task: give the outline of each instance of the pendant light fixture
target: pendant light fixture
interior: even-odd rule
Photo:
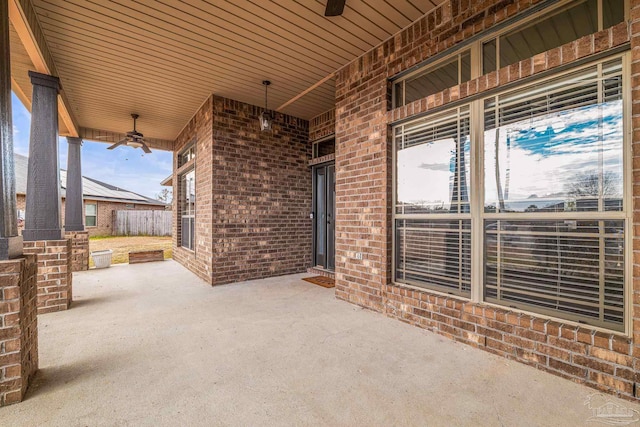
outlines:
[[[268,86],[272,83],[268,80],[264,80],[262,83],[265,87],[265,107],[263,113],[259,116],[260,123],[260,127],[261,131],[267,131],[271,130],[272,124],[272,119],[271,115],[266,111],[268,110],[267,103],[267,96]]]

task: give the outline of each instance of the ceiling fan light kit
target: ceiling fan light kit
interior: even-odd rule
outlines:
[[[133,119],[133,130],[128,132],[125,137],[116,143],[106,148],[109,149],[113,149],[121,145],[125,145],[134,148],[140,148],[146,153],[150,155],[151,151],[146,144],[144,140],[144,135],[136,130],[136,123],[139,116],[138,114],[132,113],[131,116]]]
[[[133,148],[139,148],[143,146],[143,144],[137,141],[133,140],[129,141],[127,141],[126,145]]]

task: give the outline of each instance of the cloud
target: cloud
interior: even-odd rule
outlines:
[[[418,166],[418,167],[424,169],[436,171],[450,172],[451,167],[449,163],[423,163]]]
[[[164,188],[159,183],[172,173],[173,163],[173,153],[155,150],[150,154],[145,154],[139,149],[134,149],[130,147],[120,147],[114,150],[107,150],[108,144],[96,142],[84,142],[82,149],[82,161],[83,175],[150,197],[154,197]]]
[[[618,173],[622,173],[622,151],[623,141],[621,103],[615,102],[602,105],[595,105],[567,111],[555,116],[545,116],[505,126],[500,130],[499,159],[501,185],[506,190],[507,169],[510,173],[509,196],[510,201],[525,200],[535,194],[541,197],[550,196],[561,197],[568,185],[574,182],[579,175],[587,173],[598,174],[600,170]],[[497,203],[497,190],[495,170],[495,146],[496,130],[492,129],[485,132],[485,203]],[[520,137],[511,138],[511,149],[507,149],[507,136],[510,129],[518,129]],[[553,133],[547,129],[551,122],[561,120],[564,126],[554,128]]]

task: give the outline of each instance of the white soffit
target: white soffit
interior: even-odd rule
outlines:
[[[205,0],[138,0],[33,0],[39,21],[74,115],[80,127],[126,133],[132,126],[130,112],[139,113],[138,129],[149,138],[173,140],[202,103],[211,93],[260,106],[264,105],[263,79],[272,80],[269,90],[269,108],[274,109],[284,104],[283,112],[308,119],[334,107],[334,80],[327,76],[394,34],[432,9],[443,1],[391,0],[347,0],[343,16],[330,18],[324,17],[325,0],[237,0],[231,1]],[[301,92],[306,94],[292,102]]]

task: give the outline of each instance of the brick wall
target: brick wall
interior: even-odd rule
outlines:
[[[0,407],[21,401],[38,367],[38,347],[36,293],[36,282],[37,266],[35,256],[26,256],[19,259],[4,261],[0,261]]]
[[[86,231],[74,231],[65,233],[65,238],[71,240],[71,272],[80,271],[84,271],[88,270],[89,264],[89,233]]]
[[[392,145],[390,139],[390,126],[394,121],[411,117],[457,100],[589,57],[631,41],[633,99],[640,99],[640,86],[635,78],[640,72],[640,0],[632,0],[631,21],[597,33],[400,108],[390,111],[390,77],[531,7],[540,1],[492,0],[477,2],[449,0],[410,26],[343,68],[336,74],[336,167],[337,179],[336,256],[336,296],[340,298],[448,337],[599,389],[615,393],[629,399],[640,398],[640,283],[635,275],[639,275],[640,257],[634,258],[633,305],[633,337],[629,337],[507,310],[392,283],[391,266]],[[633,102],[633,135],[634,167],[640,164],[640,103]],[[640,184],[634,184],[634,206],[640,205]],[[634,235],[634,250],[640,250],[640,238]],[[634,225],[640,223],[640,212],[634,212]],[[355,252],[363,252],[363,260],[355,260]]]
[[[629,34],[632,52],[631,66],[632,104],[632,129],[633,175],[634,179],[633,186],[633,207],[640,205],[640,182],[638,178],[640,170],[640,103],[640,85],[637,78],[640,73],[640,0],[630,0],[630,21]],[[640,222],[640,211],[634,208],[633,217],[633,248],[634,252],[633,259],[633,292],[631,296],[633,305],[633,317],[632,354],[634,358],[635,380],[635,397],[640,399],[640,259],[637,254],[640,249],[640,234],[637,229]]]
[[[336,274],[336,297],[383,312],[382,295],[382,285],[389,283],[391,240],[390,228],[391,184],[391,145],[387,140],[386,106],[388,97],[386,63],[380,60],[365,69],[359,70],[362,60],[338,72],[336,79]],[[363,254],[363,260],[356,260],[357,251]]]
[[[309,215],[311,211],[311,174],[308,164],[312,148],[308,142],[308,121],[276,113],[271,132],[260,132],[258,116],[264,111],[258,107],[219,97],[214,97],[213,190],[213,283],[218,284],[305,271],[310,264],[312,231]]]
[[[335,134],[335,108],[316,116],[309,121],[309,141],[316,141]]]
[[[196,141],[196,190],[195,251],[190,251],[179,246],[181,237],[179,228],[178,203],[180,199],[177,156],[174,156],[174,258],[211,284],[220,284],[303,271],[310,264],[311,242],[311,223],[309,217],[311,206],[311,175],[307,164],[312,150],[308,141],[308,121],[276,113],[272,132],[260,132],[258,122],[261,108],[212,95],[200,108],[175,141],[176,153],[180,153],[192,141]]]
[[[180,198],[180,182],[178,174],[178,156],[174,153],[173,195],[173,258],[207,282],[212,284],[212,253],[213,249],[212,238],[212,169],[213,157],[212,153],[213,137],[213,97],[209,97],[199,109],[182,131],[175,142],[175,153],[179,153],[189,144],[194,141],[196,145],[195,172],[196,189],[195,236],[195,246],[193,251],[180,247],[181,235],[179,221],[178,202]]]
[[[68,309],[72,301],[72,240],[50,240],[46,241],[24,241],[24,254],[37,255],[37,299],[38,315]]]

